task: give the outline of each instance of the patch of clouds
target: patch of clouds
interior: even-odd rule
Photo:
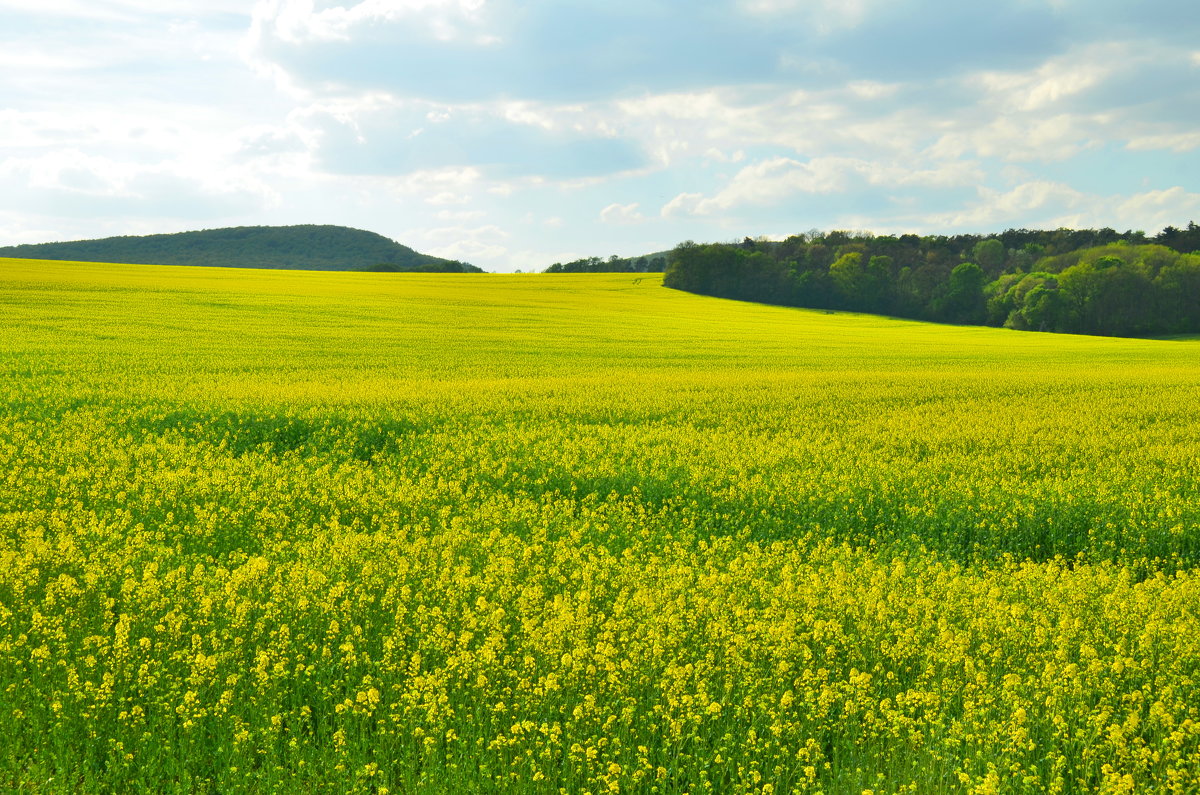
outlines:
[[[1193,109],[1200,105],[1198,25],[1190,0],[1150,0],[1136,7],[1118,0],[1015,0],[983,5],[939,0],[722,0],[682,11],[669,0],[556,2],[541,0],[185,0],[152,7],[135,0],[50,0],[37,6],[0,0],[1,186],[9,199],[0,209],[3,230],[87,228],[123,223],[118,232],[229,217],[237,223],[341,222],[395,234],[406,244],[490,267],[527,267],[545,251],[661,250],[684,238],[736,237],[816,225],[925,230],[1096,219],[1122,227],[1118,212],[1180,225],[1195,211],[1190,186],[1200,142]],[[533,242],[515,241],[518,228],[533,232]]]
[[[934,225],[952,229],[993,229],[1015,224],[1028,217],[1041,217],[1054,224],[1064,214],[1078,207],[1086,198],[1084,194],[1064,184],[1044,181],[1033,181],[1018,185],[1007,191],[1000,191],[985,187],[980,187],[978,199],[969,206],[935,216],[931,220]]]
[[[0,69],[14,75],[19,69],[31,73],[57,73],[76,72],[94,65],[77,53],[48,52],[43,48],[27,42],[9,42],[0,52]]]
[[[1142,40],[1106,40],[1072,47],[1032,69],[1021,71],[986,71],[967,79],[982,93],[981,104],[1012,113],[1043,114],[1047,112],[1083,114],[1137,109],[1142,115],[1159,110],[1153,104],[1164,99],[1176,102],[1200,99],[1200,92],[1186,49],[1167,45],[1153,46]]]
[[[711,147],[704,152],[704,160],[720,163],[737,163],[742,162],[745,158],[745,151],[740,149],[728,154],[715,147]]]
[[[1130,39],[1152,37],[1161,42],[1174,42],[1194,44],[1200,32],[1200,18],[1195,12],[1195,4],[1190,0],[1141,0],[1135,4],[1123,0],[1054,0],[1055,11],[1074,29],[1077,38],[1092,40],[1100,38],[1125,38]]]
[[[981,95],[973,106],[947,119],[944,131],[928,152],[934,157],[994,157],[1010,162],[1063,162],[1115,142],[1135,151],[1159,147],[1184,152],[1194,147],[1194,117],[1182,109],[1200,104],[1200,88],[1182,50],[1166,47],[1152,53],[1130,43],[1105,43],[1079,47],[1032,70],[1006,73],[988,72],[966,78],[964,83],[978,89]]]
[[[409,238],[423,243],[422,251],[439,257],[470,262],[491,261],[505,257],[509,250],[505,243],[510,237],[509,233],[497,225],[489,224],[475,227],[458,225],[422,230],[413,230]]]
[[[958,129],[942,136],[928,151],[932,156],[947,159],[966,157],[994,157],[1008,162],[1055,161],[1066,160],[1086,150],[1100,148],[1105,138],[1100,129],[1109,126],[1106,119],[1080,117],[1065,114],[1047,118],[1022,120],[1001,116],[976,126],[956,125]]]
[[[1178,153],[1188,152],[1200,148],[1200,132],[1182,133],[1173,133],[1142,135],[1130,138],[1126,144],[1129,149],[1134,151],[1157,150],[1168,150]]]
[[[740,0],[739,6],[748,13],[775,19],[784,15],[792,19],[798,14],[804,16],[810,25],[815,26],[818,31],[824,34],[844,28],[853,28],[860,24],[882,3],[865,0]]]
[[[1019,73],[990,71],[981,73],[973,79],[982,91],[995,97],[1004,105],[1021,112],[1033,112],[1060,105],[1063,100],[1100,84],[1116,70],[1119,60],[1114,58],[1101,61],[1093,59],[1082,61],[1073,58],[1052,60],[1031,71]]]
[[[21,184],[22,210],[32,224],[46,225],[48,219],[54,219],[53,225],[68,231],[71,238],[84,237],[83,231],[104,223],[119,229],[121,224],[131,225],[130,218],[141,228],[167,225],[195,229],[198,222],[216,219],[234,219],[259,212],[270,204],[270,198],[262,192],[229,185],[206,185],[188,177],[168,172],[143,171],[125,178],[116,190],[97,173],[81,170],[58,172],[55,184],[29,185],[23,174],[0,170],[0,189],[6,192]]]
[[[83,108],[74,113],[10,110],[0,112],[0,139],[6,144],[0,152],[0,178],[5,196],[21,196],[21,208],[31,216],[30,224],[45,225],[36,218],[60,217],[74,219],[71,223],[90,228],[82,219],[209,219],[257,212],[277,205],[283,196],[260,163],[237,162],[238,135],[191,125],[188,112],[181,110],[174,119],[121,113],[106,109]]]
[[[602,209],[599,215],[601,222],[612,225],[632,225],[644,222],[646,218],[638,209],[640,203],[634,202],[626,204],[613,203]]]
[[[45,153],[31,158],[13,158],[0,163],[0,175],[24,181],[26,187],[37,190],[58,190],[100,196],[130,196],[129,186],[136,172],[125,164],[118,163],[108,158],[85,154],[73,148]]]
[[[425,203],[436,206],[457,205],[465,204],[471,200],[471,196],[455,193],[451,191],[442,191],[424,198]]]
[[[1066,184],[1043,181],[1034,181],[1018,185],[1004,192],[981,187],[977,200],[961,209],[931,216],[929,220],[936,228],[946,230],[992,230],[1010,227],[1049,228],[1098,228],[1141,229],[1155,232],[1170,224],[1179,224],[1181,216],[1190,218],[1200,214],[1200,194],[1190,192],[1179,186],[1161,190],[1153,190],[1127,195],[1100,195],[1081,192]]]
[[[878,100],[895,96],[900,89],[900,85],[895,83],[887,83],[871,80],[851,81],[846,87],[852,94],[861,99],[868,100]]]
[[[851,80],[902,81],[914,80],[929,81],[956,74],[967,74],[987,69],[1029,67],[1059,52],[1070,35],[1070,21],[1041,2],[962,3],[957,0],[901,0],[875,4],[858,24],[832,31],[816,42],[816,55],[832,62],[823,69],[826,79],[832,74]],[[806,56],[800,63],[801,70],[814,62],[814,57]]]
[[[679,215],[710,215],[748,205],[774,205],[785,202],[797,194],[821,195],[905,187],[948,188],[976,184],[985,175],[971,162],[950,161],[935,167],[919,169],[896,164],[838,157],[817,158],[804,162],[788,157],[774,157],[754,163],[742,169],[718,192],[709,198],[697,193],[681,193],[664,205],[660,213],[664,217]]]
[[[1115,210],[1110,213],[1111,218],[1120,219],[1119,223],[1146,230],[1155,231],[1162,229],[1169,225],[1180,225],[1182,218],[1193,219],[1200,218],[1200,193],[1189,192],[1179,185],[1167,189],[1149,191],[1118,200]]]
[[[319,8],[310,0],[263,0],[255,8],[246,57],[301,89],[321,95],[375,91],[456,104],[507,99],[564,103],[697,90],[711,86],[780,85],[817,88],[850,79],[864,92],[896,79],[932,79],[985,68],[1007,68],[1035,63],[1058,49],[1068,29],[1067,20],[1041,3],[965,4],[951,0],[914,0],[886,3],[876,0],[730,0],[708,4],[682,18],[677,4],[661,0],[562,3],[555,0],[369,0]]]
[[[427,206],[448,208],[465,205],[471,202],[477,192],[487,184],[478,168],[467,166],[418,170],[404,175],[386,178],[384,182],[389,190],[397,196],[418,201]]]
[[[512,99],[565,102],[599,99],[617,93],[642,93],[725,82],[744,82],[773,78],[778,72],[777,55],[788,41],[783,31],[768,28],[729,5],[717,4],[681,19],[678,6],[665,0],[570,3],[553,0],[490,0],[486,3],[434,2],[418,13],[407,3],[362,2],[319,11],[308,0],[268,0],[257,5],[245,53],[265,70],[280,70],[292,84],[318,94],[384,90],[400,96],[459,103]]]
[[[237,15],[246,13],[246,3],[242,0],[172,0],[168,3],[149,4],[141,0],[105,0],[101,3],[94,0],[40,0],[35,5],[22,0],[0,0],[0,11],[7,9],[19,12],[26,16],[38,16],[63,17],[71,19],[127,21],[144,19],[147,15],[161,17],[187,17],[210,16],[217,14]]]
[[[487,212],[480,210],[462,210],[458,211],[450,210],[440,210],[435,215],[438,221],[447,222],[461,223],[478,220],[486,216]]]
[[[350,41],[359,29],[382,24],[395,23],[424,28],[435,39],[446,41],[460,37],[472,26],[478,24],[486,0],[363,0],[357,3],[318,8],[312,0],[265,0],[254,8],[254,22],[269,26],[272,33],[285,43],[300,44],[312,41]],[[491,42],[491,37],[484,37],[483,43]]]
[[[452,108],[431,108],[425,103],[403,101],[373,96],[368,102],[316,104],[306,111],[302,122],[316,142],[314,153],[320,167],[328,172],[346,174],[405,174],[419,170],[471,166],[496,177],[507,179],[534,176],[568,179],[633,170],[646,162],[637,145],[629,140],[560,128],[552,122],[523,123],[511,120],[508,107],[475,106]]]

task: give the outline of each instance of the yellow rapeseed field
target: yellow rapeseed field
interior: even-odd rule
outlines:
[[[656,275],[418,275],[243,271],[0,260],[0,788],[17,792],[544,793],[817,793],[1200,792],[1200,342],[1106,339],[942,326],[745,304],[668,291]]]

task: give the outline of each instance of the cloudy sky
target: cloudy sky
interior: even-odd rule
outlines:
[[[0,0],[0,242],[9,244],[258,224],[333,223],[376,231],[423,251],[502,271],[529,270],[586,255],[631,255],[666,249],[683,240],[710,241],[838,228],[891,232],[988,232],[1013,227],[1105,226],[1151,231],[1200,219],[1200,16],[1191,0],[684,0],[52,0]]]

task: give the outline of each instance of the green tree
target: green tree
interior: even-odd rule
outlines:
[[[1182,255],[1176,262],[1163,266],[1154,279],[1158,315],[1163,321],[1161,330],[1166,333],[1179,333],[1200,332],[1200,255]]]
[[[1069,268],[1059,275],[1058,282],[1072,314],[1069,330],[1081,333],[1107,335],[1128,335],[1148,332],[1155,326],[1151,284],[1145,273],[1115,256],[1103,256],[1094,261],[1085,261]]]
[[[879,312],[885,308],[892,259],[887,256],[873,256],[864,264],[864,255],[856,250],[843,254],[829,266],[829,274],[841,303],[844,307],[858,311]]]
[[[1066,305],[1061,291],[1044,283],[1033,287],[1023,297],[1021,306],[1016,310],[1020,328],[1037,331],[1062,331],[1067,318]]]
[[[990,238],[974,244],[972,255],[976,263],[989,273],[997,273],[1004,264],[1006,257],[1006,252],[1003,242],[994,238]]]
[[[864,277],[864,272],[862,264],[862,254],[858,252],[851,252],[842,255],[829,266],[829,275],[842,305],[851,308],[855,306]]]
[[[937,304],[936,312],[942,320],[957,323],[982,323],[986,316],[986,307],[983,289],[986,279],[984,272],[978,264],[967,262],[958,265],[951,272],[944,295]]]

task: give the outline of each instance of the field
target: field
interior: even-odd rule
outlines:
[[[0,260],[0,788],[21,792],[660,793],[1200,792],[1200,340],[1128,340],[953,327],[735,303],[663,289],[660,275],[417,275],[260,272]]]

